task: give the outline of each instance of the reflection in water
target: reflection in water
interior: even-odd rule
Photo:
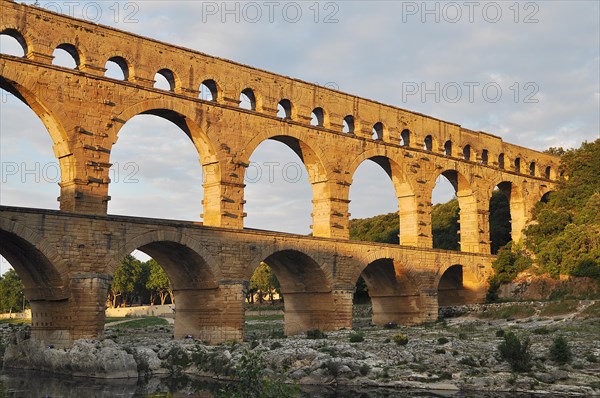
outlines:
[[[76,378],[52,376],[36,372],[18,371],[13,370],[0,373],[0,397],[15,398],[112,398],[116,397],[133,398],[145,398],[180,397],[197,398],[224,397],[220,392],[227,384],[206,378],[201,379],[184,377],[176,378],[155,378],[148,380],[125,379],[115,380]],[[302,386],[299,398],[334,398],[351,397],[362,398],[423,397],[427,398],[440,397],[471,397],[504,398],[511,397],[532,398],[536,395],[527,394],[476,392],[469,393],[449,391],[445,392],[439,391],[434,392],[421,390],[416,391],[412,390],[384,388],[369,389],[325,386]]]

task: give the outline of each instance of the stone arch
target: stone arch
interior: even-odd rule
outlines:
[[[460,264],[447,264],[438,271],[434,282],[438,292],[438,306],[447,306],[471,304],[481,302],[485,295],[485,286],[476,273],[472,272],[471,267],[466,267]]]
[[[277,248],[265,252],[263,260],[272,270],[279,281],[284,301],[284,318],[286,335],[293,335],[313,329],[330,330],[335,329],[335,304],[332,289],[331,273],[326,270],[312,257],[296,249],[290,248]],[[250,264],[247,269],[247,279],[251,278],[252,274],[261,263],[257,262],[254,264]]]
[[[167,81],[169,85],[169,91],[174,92],[180,88],[181,88],[181,81],[178,75],[171,69],[167,67],[159,67],[155,75],[162,75]],[[156,86],[153,87],[156,88]]]
[[[223,89],[216,79],[212,77],[208,77],[202,81],[198,87],[199,94],[199,98],[203,100],[215,102],[220,103],[222,98]],[[201,87],[204,86],[209,90],[211,96],[210,100],[203,97]]]
[[[245,87],[240,93],[240,98],[242,94],[246,96],[250,102],[250,109],[248,110],[257,111],[261,111],[262,109],[262,99],[260,95],[257,91],[257,90],[252,87]]]
[[[425,137],[423,143],[423,149],[429,152],[437,152],[437,142],[434,136],[430,134]]]
[[[416,245],[416,238],[418,234],[418,221],[415,215],[417,211],[417,202],[414,188],[411,180],[407,178],[403,168],[398,162],[388,156],[385,149],[376,148],[369,151],[364,152],[354,159],[347,171],[353,177],[360,164],[367,160],[370,160],[378,164],[387,173],[391,180],[395,190],[398,201],[398,207],[400,234],[400,244],[405,245]]]
[[[81,47],[76,45],[72,44],[70,39],[69,39],[59,41],[57,45],[53,48],[53,52],[58,49],[66,51],[73,59],[76,65],[74,69],[79,70],[82,66],[86,64],[86,57]]]
[[[19,29],[13,27],[5,26],[0,30],[0,35],[5,35],[13,38],[20,44],[22,49],[23,49],[24,57],[28,57],[28,55],[32,50],[31,46],[32,42],[31,38],[27,36],[27,33],[23,34]]]
[[[511,240],[518,243],[523,237],[523,230],[525,227],[528,220],[527,213],[526,204],[523,189],[517,184],[511,181],[503,181],[495,185],[508,199],[510,204],[511,232]],[[490,198],[491,196],[491,191],[490,192]]]
[[[107,62],[113,62],[118,65],[123,73],[124,81],[130,81],[136,74],[132,63],[128,61],[126,57],[120,54],[116,55],[116,54],[107,58]]]
[[[38,299],[58,299],[67,298],[62,290],[69,286],[69,274],[68,267],[53,245],[36,232],[14,221],[0,217],[0,252],[10,263],[21,278],[27,291],[31,292],[33,296],[28,298],[31,300]]]

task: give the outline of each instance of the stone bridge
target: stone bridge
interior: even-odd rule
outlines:
[[[242,293],[253,269],[263,260],[273,267],[285,291],[286,332],[293,333],[315,327],[326,329],[351,326],[351,292],[361,272],[371,288],[375,322],[419,322],[436,319],[438,300],[480,300],[490,268],[489,201],[496,186],[509,197],[513,240],[519,240],[534,205],[553,188],[561,173],[558,158],[505,142],[489,133],[472,131],[452,123],[161,42],[7,0],[1,0],[0,34],[13,37],[23,48],[23,57],[0,54],[0,87],[18,97],[36,113],[49,132],[61,171],[60,212],[2,207],[0,211],[0,251],[23,278],[33,311],[35,335],[45,340],[63,344],[80,337],[92,337],[101,332],[107,287],[117,264],[134,249],[141,249],[161,262],[176,287],[176,336],[191,334],[215,342],[243,336]],[[154,114],[175,124],[195,145],[204,177],[203,224],[108,216],[111,152],[122,127],[137,114]],[[306,166],[313,189],[312,237],[244,229],[244,179],[253,151],[268,138],[288,145]],[[355,170],[367,159],[377,163],[386,171],[395,187],[399,208],[400,246],[349,242],[349,190]],[[438,175],[445,175],[455,188],[460,208],[460,253],[432,249],[431,223],[432,193]],[[53,64],[55,49],[64,50],[73,57],[74,70]],[[109,61],[121,67],[122,80],[105,76]],[[169,82],[169,90],[154,86],[158,74]],[[242,96],[250,105],[240,107]]]

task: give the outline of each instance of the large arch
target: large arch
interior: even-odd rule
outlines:
[[[516,183],[509,181],[502,181],[496,185],[501,192],[505,195],[509,202],[510,208],[511,238],[513,242],[519,242],[523,236],[523,231],[528,221],[526,205],[522,188]]]
[[[297,250],[280,248],[279,250],[274,250],[264,258],[263,262],[270,267],[280,283],[284,302],[285,335],[293,335],[305,332],[312,329],[327,330],[332,330],[338,327],[335,318],[335,304],[332,289],[331,276],[310,256]],[[248,281],[261,262],[257,262],[246,269],[246,277]]]
[[[152,231],[127,240],[119,249],[107,267],[107,273],[112,275],[124,257],[137,249],[145,253],[154,259],[161,265],[172,284],[175,307],[175,317],[174,334],[175,338],[183,338],[190,335],[206,341],[221,341],[221,336],[215,336],[215,330],[222,326],[223,321],[221,314],[226,312],[223,307],[224,293],[220,287],[221,274],[217,264],[199,242],[186,235],[161,231]]]
[[[438,291],[438,306],[450,306],[470,304],[482,302],[486,290],[476,274],[472,272],[469,268],[459,264],[453,264],[453,265],[442,267],[436,276],[435,284]]]
[[[477,198],[468,179],[458,171],[453,169],[448,169],[439,173],[434,182],[440,175],[445,177],[450,183],[454,189],[459,203],[460,245],[460,250],[466,252],[479,252],[481,244],[479,230],[479,218]],[[434,187],[433,186],[429,192],[431,196]]]
[[[398,202],[399,226],[399,239],[401,245],[418,246],[419,231],[418,227],[417,206],[417,202],[413,187],[407,178],[401,165],[393,159],[387,156],[384,150],[372,150],[363,153],[352,161],[347,173],[353,176],[360,165],[366,160],[370,160],[379,165],[389,176],[393,184]]]

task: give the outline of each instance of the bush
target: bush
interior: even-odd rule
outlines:
[[[401,333],[397,333],[399,334],[394,335],[392,339],[396,344],[400,346],[404,346],[407,345],[408,341],[408,337],[405,335]]]
[[[531,366],[530,342],[528,338],[524,338],[522,340],[512,332],[506,332],[504,335],[504,341],[498,345],[498,349],[502,358],[510,364],[512,370],[516,372],[526,372],[530,370]]]
[[[586,360],[587,361],[591,363],[596,363],[598,362],[598,358],[592,353],[588,353],[585,358]]]
[[[270,347],[271,350],[276,350],[274,349],[281,348],[283,345],[281,343],[276,341],[277,342],[273,342]]]
[[[367,364],[365,363],[360,366],[359,371],[362,376],[367,376],[371,370],[371,367]]]
[[[306,333],[306,337],[309,339],[326,339],[327,337],[327,335],[325,333],[318,329],[311,329],[313,330],[308,330]]]
[[[439,337],[437,341],[439,345],[443,345],[449,342],[449,339],[445,337]]]
[[[434,351],[437,354],[444,354],[446,353],[445,349],[441,348],[439,348]]]
[[[497,330],[495,334],[497,338],[498,337],[504,337],[505,333],[504,330],[500,329],[498,330]]]
[[[553,341],[549,351],[550,355],[550,359],[559,364],[565,364],[571,361],[572,355],[570,348],[566,339],[562,336],[557,336]]]
[[[477,367],[479,366],[475,360],[470,356],[468,357],[463,358],[458,362],[461,364],[466,365],[470,367]]]
[[[360,342],[364,341],[364,333],[362,332],[351,332],[349,336],[349,340],[351,344],[352,343]]]

